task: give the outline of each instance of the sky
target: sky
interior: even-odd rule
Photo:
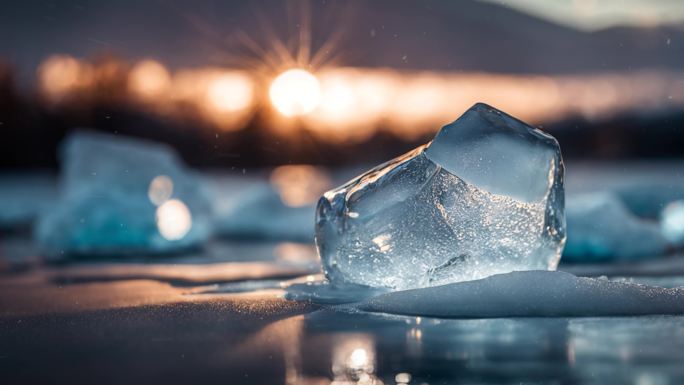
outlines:
[[[678,0],[484,0],[492,3],[501,4],[561,24],[584,30],[597,30],[618,25],[649,26],[663,24],[684,24],[684,0]]]

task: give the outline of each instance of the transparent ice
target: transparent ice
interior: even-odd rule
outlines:
[[[565,241],[563,166],[559,145],[553,137],[485,104],[476,104],[457,120],[441,129],[433,141],[371,170],[342,186],[326,193],[319,201],[316,216],[316,242],[327,278],[334,284],[354,284],[395,289],[417,288],[475,279],[517,270],[556,269]]]

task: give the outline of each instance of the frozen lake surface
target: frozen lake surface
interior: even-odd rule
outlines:
[[[684,316],[588,317],[453,319],[392,315],[286,300],[280,283],[291,279],[301,283],[321,279],[315,251],[311,244],[257,240],[239,242],[216,238],[200,251],[189,251],[168,256],[141,256],[42,260],[25,227],[0,231],[0,371],[3,383],[112,384],[134,383],[327,384],[611,384],[659,385],[684,383]],[[579,275],[672,288],[684,286],[684,256],[670,253],[669,257],[597,264],[561,264],[560,269]],[[625,175],[625,166],[606,167],[599,173],[595,166],[568,166],[569,192],[627,185],[630,180],[664,188],[647,190],[662,194],[679,194],[667,181],[681,165],[668,169],[646,167]],[[49,202],[50,193],[36,189],[22,200]],[[630,204],[647,212],[651,207],[626,193]],[[28,222],[32,213],[25,207],[10,214]],[[39,178],[39,183],[48,188],[52,185]],[[222,187],[233,183],[219,180]],[[226,200],[227,211],[233,202]]]
[[[170,258],[82,261],[44,265],[6,265],[0,281],[0,369],[8,383],[92,383],[109,384],[139,382],[169,383],[294,384],[329,384],[332,380],[362,383],[365,378],[393,385],[410,374],[412,384],[577,383],[678,384],[684,382],[684,316],[644,316],[638,317],[447,319],[367,313],[353,310],[337,311],[310,303],[284,300],[281,290],[271,288],[279,279],[315,273],[313,248],[304,244],[232,243],[219,241],[212,244],[204,253]],[[664,286],[681,286],[684,275],[662,275],[614,278]],[[239,281],[248,291],[255,282],[266,282],[266,289],[236,293],[220,289]],[[24,249],[17,234],[2,238],[3,251]],[[598,274],[601,267],[574,266],[570,268]]]

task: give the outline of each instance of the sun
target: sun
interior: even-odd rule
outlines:
[[[270,85],[269,94],[271,102],[280,113],[288,117],[291,117],[304,115],[314,110],[319,105],[321,97],[321,92],[319,80],[311,73],[303,69],[295,68],[283,72],[276,77]]]

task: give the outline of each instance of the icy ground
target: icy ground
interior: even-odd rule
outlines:
[[[369,301],[363,308],[285,300],[282,281],[304,286],[320,278],[315,252],[310,244],[267,240],[273,232],[283,239],[278,227],[288,223],[289,209],[283,206],[277,223],[250,241],[233,242],[217,236],[201,250],[188,251],[175,255],[86,258],[43,261],[24,227],[0,232],[0,372],[8,383],[199,383],[264,384],[281,383],[314,384],[379,382],[397,385],[410,376],[410,384],[514,384],[527,383],[558,384],[684,384],[684,315],[665,315],[570,317],[579,316],[478,318],[485,314],[459,314],[467,319],[374,313]],[[614,187],[630,209],[640,209],[646,217],[658,216],[657,198],[677,196],[682,190],[675,190],[672,176],[684,169],[681,164],[663,165],[569,166],[567,183],[571,193]],[[668,251],[668,256],[649,255],[630,260],[603,259],[601,263],[561,264],[560,269],[579,276],[594,277],[602,284],[624,282],[668,288],[684,287],[684,256]],[[226,213],[245,204],[236,192],[266,184],[258,174],[247,172],[247,176],[211,175],[211,188],[232,192],[219,199]],[[630,185],[636,182],[664,187],[646,190],[652,197],[643,201]],[[290,222],[289,230],[299,228],[302,234],[313,229],[303,220]],[[563,295],[563,291],[549,292],[537,289],[536,296]],[[49,203],[50,193],[32,193]],[[20,217],[31,218],[31,210],[25,207]],[[13,178],[2,176],[3,187]],[[31,182],[17,183],[30,190]],[[356,169],[339,178],[355,175]]]

